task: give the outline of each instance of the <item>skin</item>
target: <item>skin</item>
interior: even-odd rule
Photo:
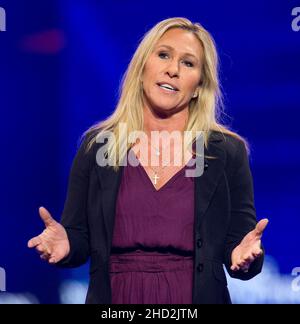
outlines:
[[[171,29],[164,34],[157,43],[152,53],[148,59],[145,65],[142,78],[144,94],[144,113],[146,116],[145,125],[147,130],[174,130],[183,129],[185,123],[188,117],[188,107],[193,95],[196,92],[200,82],[203,57],[203,49],[201,44],[193,33],[179,29]],[[180,90],[172,93],[160,88],[157,84],[159,82],[169,82],[177,87]]]
[[[44,223],[45,227],[44,231],[39,235],[35,237],[28,241],[28,247],[36,249],[42,259],[49,262],[50,264],[54,264],[61,260],[69,254],[70,250],[70,246],[66,231],[62,225],[55,221],[47,209],[43,207],[39,207],[39,213],[41,218]]]
[[[263,254],[261,247],[261,241],[262,235],[268,223],[268,219],[261,219],[257,224],[255,230],[251,231],[246,235],[238,246],[234,249],[232,253],[231,258],[232,263],[231,270],[236,271],[241,270],[247,272],[252,262]]]
[[[198,96],[199,85],[201,78],[203,59],[203,48],[201,43],[193,33],[178,28],[169,30],[159,39],[154,48],[145,65],[142,78],[143,88],[143,98],[144,130],[150,139],[151,135],[151,131],[183,131],[189,116],[189,104],[192,98]],[[160,175],[159,181],[154,187],[158,190],[166,184],[187,162],[191,157],[190,153],[186,151],[181,165],[170,165],[162,171],[162,167],[151,167],[150,157],[153,150],[150,144],[145,148],[141,148],[148,150],[148,161],[143,161],[137,150],[133,149],[150,178],[155,169]],[[164,150],[169,149],[171,160],[175,154],[180,153],[182,148],[180,144],[171,142],[168,148],[164,146]],[[180,91],[170,92],[159,87],[157,83],[169,83],[177,88]]]
[[[203,59],[203,47],[196,37],[190,32],[179,29],[171,29],[161,37],[147,61],[142,76],[144,98],[144,130],[149,136],[152,131],[183,131],[189,115],[189,103],[193,97],[198,95]],[[39,214],[45,225],[45,230],[39,235],[28,241],[28,248],[35,248],[43,260],[53,264],[58,262],[69,254],[70,246],[66,232],[63,226],[55,221],[47,209],[40,207]],[[248,233],[233,251],[231,256],[232,262],[231,270],[235,271],[240,270],[247,271],[253,261],[263,253],[260,246],[262,234],[268,223],[268,219],[264,219],[259,222],[254,230]],[[168,166],[164,171],[156,190],[158,190],[182,167],[174,166]],[[157,84],[158,82],[171,83],[180,90],[174,93],[161,89]],[[141,162],[149,176],[153,171],[146,165],[150,164]],[[170,146],[171,154],[176,153],[179,148],[175,144]],[[151,144],[147,149],[151,152]]]

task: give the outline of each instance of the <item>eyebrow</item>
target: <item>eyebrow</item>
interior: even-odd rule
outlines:
[[[162,47],[164,47],[172,51],[174,51],[174,48],[172,46],[166,45],[161,45],[156,48],[158,49]],[[190,56],[194,58],[198,61],[200,60],[193,54],[191,53],[183,53],[184,56]]]

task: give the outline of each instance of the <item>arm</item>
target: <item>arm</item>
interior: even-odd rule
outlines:
[[[85,151],[88,138],[86,137],[79,147],[72,164],[69,179],[67,194],[61,219],[61,223],[66,230],[70,246],[70,253],[56,265],[63,267],[76,267],[86,262],[89,256],[89,238],[87,216],[87,203],[89,183],[89,176],[92,163],[92,149],[87,154]]]
[[[231,219],[226,239],[224,262],[228,272],[231,277],[243,280],[248,280],[260,273],[262,268],[264,257],[263,248],[260,246],[260,239],[256,234],[255,229],[256,223],[256,213],[254,203],[253,182],[249,164],[247,152],[244,143],[240,141],[238,141],[234,162],[233,162],[231,175],[229,181],[231,200]],[[249,268],[246,272],[242,271],[242,267],[238,266],[238,261],[242,262],[242,259],[246,254],[241,254],[240,251],[241,244],[249,233],[250,237],[250,233],[254,233],[253,235],[259,239],[255,241],[255,246],[251,244],[251,249],[243,250],[247,252],[247,257],[251,258],[252,261],[249,264]],[[252,255],[252,251],[257,253]]]

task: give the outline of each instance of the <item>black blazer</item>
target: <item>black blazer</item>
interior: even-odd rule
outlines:
[[[246,233],[255,228],[256,220],[253,192],[253,183],[246,149],[243,142],[231,136],[222,134],[218,132],[211,132],[208,148],[204,152],[206,156],[215,156],[217,159],[206,159],[206,166],[202,176],[195,178],[195,214],[194,249],[195,253],[193,295],[193,304],[212,303],[231,303],[225,274],[223,268],[223,263],[231,277],[247,280],[260,273],[263,262],[263,256],[255,260],[247,273],[241,271],[235,272],[230,271],[232,250],[238,245]],[[111,248],[117,195],[123,168],[122,166],[117,173],[111,168],[98,166],[96,162],[96,152],[101,144],[96,144],[88,153],[84,152],[88,138],[84,139],[75,157],[71,169],[67,195],[61,221],[66,230],[70,243],[70,254],[57,264],[61,267],[75,267],[85,263],[91,256],[90,271],[90,279],[86,303],[111,304],[111,292],[109,270],[109,259]]]

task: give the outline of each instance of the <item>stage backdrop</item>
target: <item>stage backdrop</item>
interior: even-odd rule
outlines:
[[[267,259],[262,274],[250,282],[228,281],[234,302],[283,303],[300,303],[300,293],[297,278],[300,265],[299,169],[300,69],[300,33],[299,29],[300,1],[265,1],[255,0],[246,3],[231,1],[141,1],[77,1],[65,0],[21,1],[0,1],[0,71],[1,142],[0,265],[0,289],[8,292],[0,294],[0,302],[41,303],[62,303],[83,302],[88,278],[88,265],[75,270],[59,270],[42,262],[34,251],[26,249],[27,240],[43,229],[38,213],[38,206],[44,206],[59,220],[66,195],[69,170],[81,135],[90,125],[104,118],[113,111],[117,100],[120,80],[139,41],[145,32],[160,20],[170,17],[182,16],[203,24],[214,35],[220,56],[222,86],[227,114],[225,121],[235,130],[248,139],[251,149],[250,161],[254,179],[255,197],[258,219],[269,217],[270,223],[264,236]]]

